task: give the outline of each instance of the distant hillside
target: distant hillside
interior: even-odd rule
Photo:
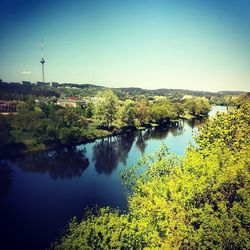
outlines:
[[[219,93],[217,94],[224,95],[239,95],[247,92],[241,91],[220,91],[216,93]]]
[[[28,84],[12,83],[0,82],[0,99],[21,99],[28,95],[41,96],[76,96],[74,95],[83,96],[94,96],[100,91],[107,89],[111,89],[122,99],[131,98],[143,95],[148,97],[159,96],[167,96],[168,98],[173,100],[182,98],[185,95],[200,96],[204,96],[208,98],[217,96],[218,97],[225,95],[238,95],[246,92],[241,91],[223,91],[215,92],[201,91],[197,91],[182,89],[168,89],[164,88],[152,90],[135,87],[113,88],[106,87],[98,85],[90,84],[63,83],[55,86],[49,86],[49,83],[44,83],[36,84],[32,83]]]
[[[62,87],[77,88],[81,89],[86,88],[99,88],[101,89],[105,88],[105,87],[97,85],[91,84],[84,84],[68,83],[63,83],[58,86]]]
[[[182,89],[166,89],[164,88],[160,89],[150,90],[139,88],[129,87],[131,88],[113,88],[114,91],[126,94],[133,95],[142,95],[151,96],[158,95],[162,95],[170,97],[174,97],[179,98],[185,95],[201,96],[210,97],[214,96],[231,95],[237,95],[242,93],[244,92],[238,91],[227,91],[215,92],[201,91],[197,91]]]

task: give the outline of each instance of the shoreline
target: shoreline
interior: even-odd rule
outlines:
[[[134,126],[129,126],[121,127],[119,131],[115,131],[101,130],[103,131],[110,132],[110,134],[99,136],[92,138],[86,138],[82,140],[81,140],[77,143],[52,146],[46,146],[42,144],[39,144],[36,148],[35,146],[28,148],[25,144],[26,143],[21,142],[10,145],[9,144],[6,148],[2,149],[4,155],[0,154],[0,160],[11,158],[16,156],[16,157],[31,153],[37,153],[55,149],[74,147],[78,146],[82,144],[86,144],[94,142],[97,140],[122,135],[122,134],[134,132],[139,131],[143,131],[147,129],[168,128],[174,127],[177,128],[185,121],[192,120],[202,120],[208,118],[208,116],[204,117],[180,117],[179,119],[175,120],[171,120],[167,122],[161,124],[155,123],[143,124],[145,125],[137,128]],[[22,147],[27,147],[27,148],[22,149]]]

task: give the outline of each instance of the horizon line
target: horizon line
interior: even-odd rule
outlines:
[[[134,89],[138,89],[150,91],[165,90],[183,90],[187,91],[204,92],[216,93],[223,92],[236,92],[249,93],[250,91],[238,90],[221,90],[215,91],[203,90],[199,90],[180,88],[153,88],[151,89],[139,87],[134,87],[130,86],[126,87],[113,87],[102,85],[90,83],[83,83],[65,82],[62,83],[53,81],[43,82],[45,83],[57,83],[61,85],[62,84],[88,85],[92,85],[94,86],[106,88],[113,89],[124,89],[129,88]],[[26,80],[18,81],[20,82],[10,81],[8,82],[4,81],[0,78],[1,81],[5,83],[17,83],[22,84],[22,82],[29,82],[33,84],[39,83],[43,83],[42,81],[38,81],[34,82]]]

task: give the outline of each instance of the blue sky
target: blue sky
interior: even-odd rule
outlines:
[[[239,90],[250,91],[250,0],[211,0],[207,1],[197,0],[132,0],[122,1],[116,0],[62,1],[1,0],[0,48],[0,78],[6,81],[17,81],[28,80],[36,82],[41,80],[41,66],[39,62],[41,57],[40,44],[43,40],[45,57],[45,75],[46,81],[85,83],[90,83],[114,87],[139,87],[151,89],[160,88],[177,88],[214,91],[223,90]]]

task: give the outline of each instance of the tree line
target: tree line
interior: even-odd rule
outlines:
[[[207,99],[198,97],[178,102],[169,101],[166,97],[156,97],[150,100],[144,96],[138,96],[136,100],[129,99],[122,100],[110,90],[98,92],[94,99],[89,99],[87,106],[78,100],[76,108],[62,107],[57,105],[55,99],[50,99],[46,102],[35,102],[35,98],[28,96],[25,101],[16,102],[17,114],[0,117],[1,137],[1,149],[10,147],[14,148],[15,142],[29,148],[46,147],[51,147],[63,145],[71,145],[83,142],[88,140],[137,129],[155,126],[169,126],[178,119],[183,118],[190,118],[194,117],[198,118],[207,116],[210,109],[210,105]]]
[[[107,91],[97,93],[97,100],[95,104],[95,108],[93,113],[93,117],[98,120],[100,125],[110,128],[111,127],[133,126],[138,127],[150,124],[157,123],[157,124],[168,123],[172,120],[187,117],[206,117],[210,111],[211,107],[207,99],[198,97],[180,102],[171,102],[165,97],[161,96],[157,96],[152,100],[150,100],[144,96],[140,96],[135,100],[129,99],[122,101],[110,90],[105,90]]]

